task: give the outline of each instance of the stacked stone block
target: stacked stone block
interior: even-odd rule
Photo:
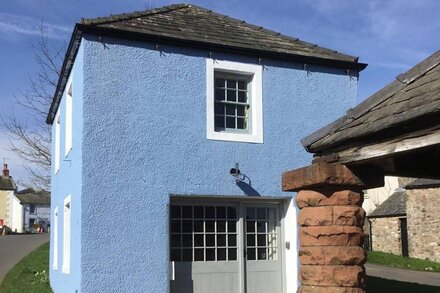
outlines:
[[[296,202],[300,210],[298,222],[300,227],[299,232],[300,249],[299,253],[300,265],[300,277],[301,286],[298,291],[303,293],[316,292],[339,293],[355,293],[364,292],[365,284],[365,270],[363,266],[366,261],[366,253],[362,246],[364,238],[363,226],[365,218],[365,212],[361,207],[363,199],[362,189],[365,185],[364,181],[343,165],[335,164],[315,164],[308,167],[283,173],[283,190],[297,191]]]

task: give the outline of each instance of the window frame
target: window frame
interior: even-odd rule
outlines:
[[[53,270],[58,270],[58,207],[55,207],[54,211],[54,215],[53,236],[53,241],[54,239],[53,246],[53,259],[52,266]]]
[[[69,195],[64,199],[63,218],[63,253],[62,272],[66,274],[70,274],[71,254],[71,195]]]
[[[206,111],[207,139],[214,140],[230,141],[254,143],[263,143],[263,123],[262,100],[262,65],[210,59],[212,58],[207,58],[206,64],[207,90],[206,95],[207,99],[206,104]],[[216,131],[214,122],[215,116],[215,72],[226,75],[229,74],[249,78],[248,86],[249,100],[250,104],[248,122],[248,131],[227,130],[223,131]]]
[[[73,134],[72,132],[73,126],[72,128],[73,116],[73,101],[72,88],[72,84],[71,79],[67,85],[66,98],[65,121],[65,157],[67,157],[70,152],[72,148],[72,138]]]
[[[57,174],[60,168],[60,157],[61,129],[61,124],[60,111],[59,109],[57,113],[55,116],[55,127],[54,156],[54,173]]]
[[[29,213],[32,214],[36,214],[36,205],[34,204],[30,204],[29,207]]]

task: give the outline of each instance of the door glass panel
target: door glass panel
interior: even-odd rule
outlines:
[[[233,261],[237,261],[237,225],[238,221],[237,214],[237,208],[234,206],[218,206],[184,205],[171,205],[170,212],[170,257],[171,261],[182,262],[223,261],[229,260]]]
[[[278,217],[276,208],[260,207],[254,208],[249,206],[246,210],[246,225],[245,227],[247,251],[247,260],[277,260],[277,254],[278,244],[277,239],[277,228],[279,225]]]

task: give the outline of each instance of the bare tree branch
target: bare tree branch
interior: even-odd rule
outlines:
[[[10,138],[10,150],[19,156],[25,163],[25,168],[28,172],[30,177],[30,182],[21,182],[27,187],[49,190],[50,186],[51,144],[51,127],[45,123],[47,112],[50,106],[60,73],[63,53],[66,48],[50,48],[48,38],[43,23],[39,24],[40,36],[36,42],[32,42],[31,45],[34,51],[34,57],[39,69],[32,75],[28,77],[29,84],[27,90],[21,90],[12,98],[15,104],[25,115],[18,116],[14,114],[8,117],[2,117],[2,122]]]

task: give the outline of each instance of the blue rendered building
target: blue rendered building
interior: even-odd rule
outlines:
[[[356,102],[358,73],[367,66],[353,57],[327,49],[191,5],[173,5],[162,8],[95,19],[84,19],[75,26],[47,122],[53,125],[50,279],[54,292],[144,292],[152,293],[174,292],[249,292],[295,292],[297,285],[297,241],[296,210],[291,196],[281,192],[281,175],[283,171],[306,164],[310,159],[299,143],[302,137],[340,116]]]

